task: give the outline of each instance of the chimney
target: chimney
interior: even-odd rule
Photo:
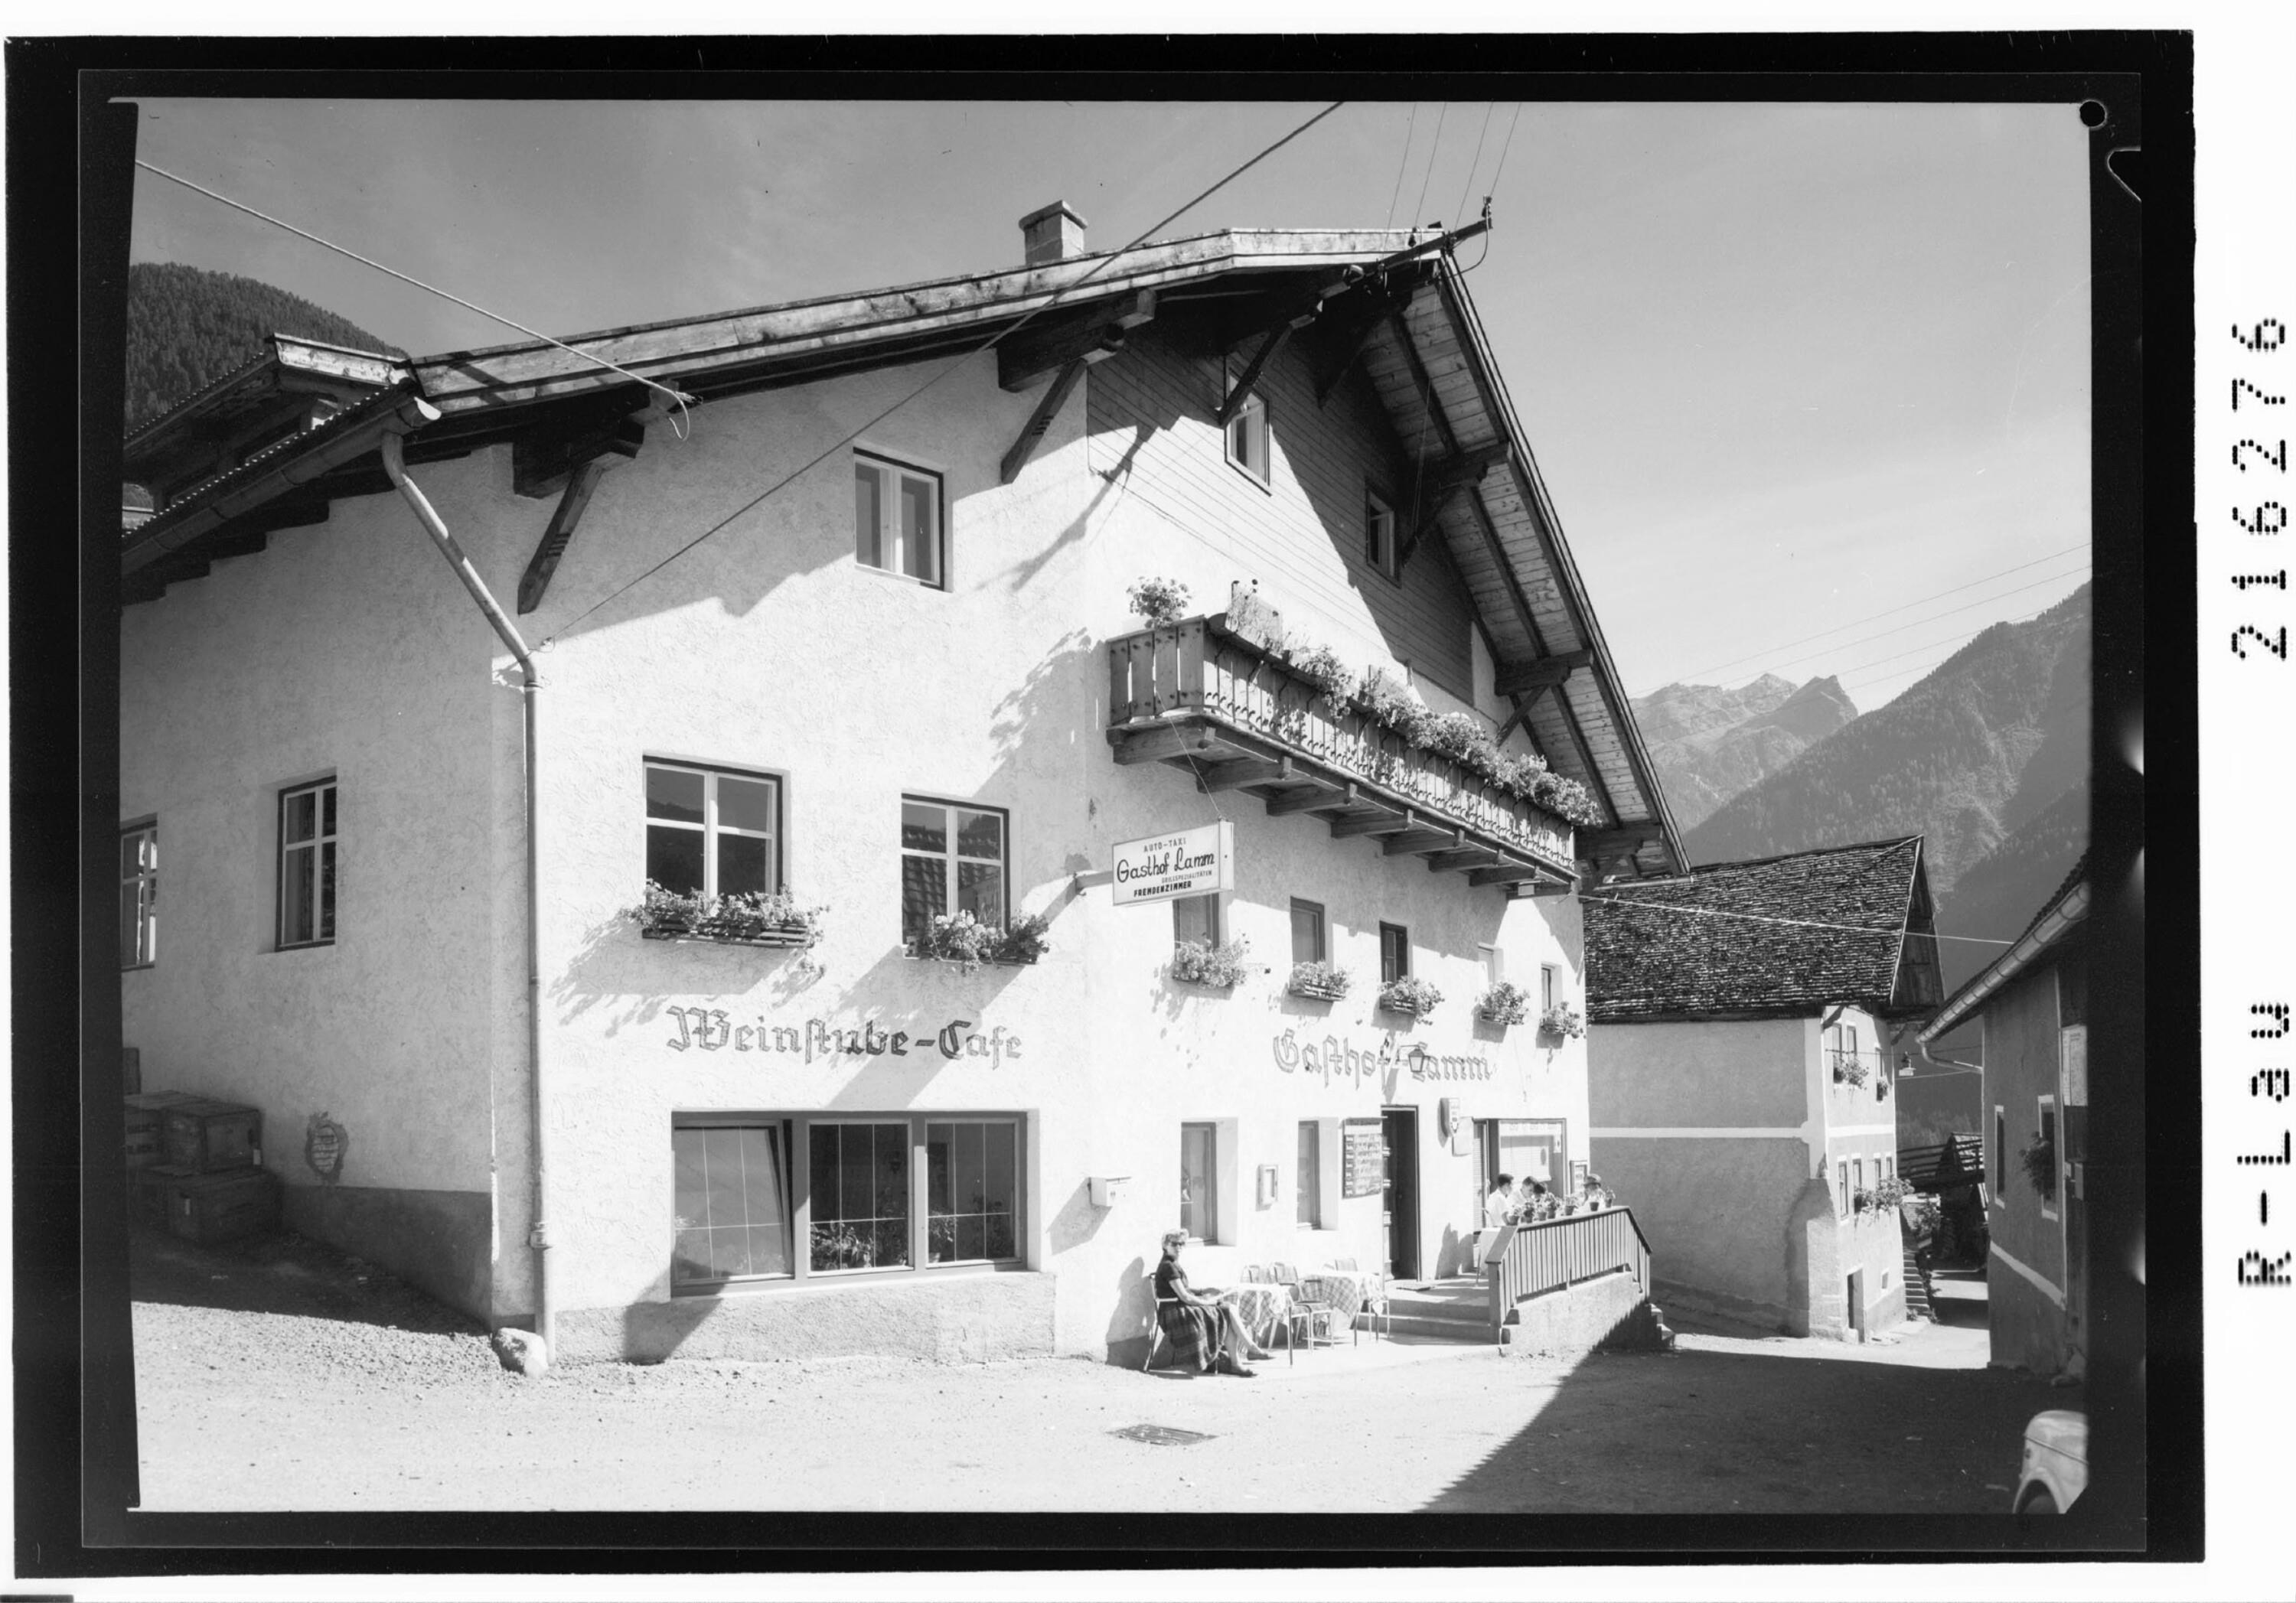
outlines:
[[[1025,265],[1032,266],[1083,254],[1086,221],[1063,201],[1057,200],[1022,217],[1019,222],[1024,235]]]

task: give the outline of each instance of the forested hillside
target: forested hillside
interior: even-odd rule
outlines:
[[[1720,863],[1919,832],[1927,838],[1926,861],[1932,890],[1949,896],[1963,873],[1999,846],[2016,823],[2042,814],[2079,783],[2084,831],[2087,748],[2089,592],[2086,585],[2054,609],[2028,621],[1996,625],[1976,637],[1902,696],[1835,732],[1734,797],[1685,836],[1685,850],[1695,863]]]
[[[252,279],[170,263],[135,263],[128,268],[126,428],[131,432],[188,397],[261,354],[266,336],[281,332],[403,357],[405,352],[354,324],[297,296]]]

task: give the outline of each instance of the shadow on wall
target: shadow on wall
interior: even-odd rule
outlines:
[[[1152,1283],[1144,1258],[1136,1255],[1119,1272],[1106,1339],[1109,1363],[1137,1370],[1147,1361],[1149,1344],[1153,1340],[1156,1313]]]
[[[1447,1224],[1443,1231],[1437,1255],[1437,1273],[1439,1278],[1474,1272],[1473,1248],[1477,1237],[1461,1238],[1454,1226]]]
[[[1094,1239],[1106,1216],[1107,1210],[1091,1206],[1089,1181],[1078,1183],[1051,1217],[1049,1227],[1049,1253],[1055,1256]]]
[[[1784,1238],[1787,1289],[1786,1330],[1792,1335],[1806,1335],[1827,1322],[1825,1315],[1830,1306],[1834,1322],[1840,1322],[1843,1299],[1837,1290],[1838,1253],[1836,1233],[1836,1211],[1832,1186],[1823,1173],[1805,1183],[1793,1206]]]
[[[1036,556],[1013,565],[1007,572],[1007,589],[1016,593],[1035,580],[1056,555],[1081,540],[1102,505],[1112,494],[1120,495],[1136,457],[1155,431],[1153,424],[1144,421],[1136,427],[1132,444],[1125,449],[1113,469],[1103,470],[1098,474],[1103,480],[1082,511],[1051,545]]]
[[[1000,699],[991,716],[989,732],[999,766],[1015,759],[1025,739],[1045,750],[1074,750],[1082,744],[1077,718],[1080,710],[1096,714],[1102,702],[1094,672],[1103,665],[1101,650],[1080,627],[1063,634],[1019,684]]]
[[[758,987],[761,957],[772,965],[765,978],[767,1005],[777,1007],[791,1004],[822,978],[822,970],[808,962],[806,952],[776,951],[704,942],[670,943],[645,941],[634,921],[618,913],[583,930],[577,950],[548,987],[560,1026],[570,1024],[597,1007],[609,1010],[605,1034],[611,1038],[627,1027],[660,1024],[667,1039],[679,1039],[676,1021],[662,1017],[674,998],[750,994]],[[675,985],[663,988],[665,976],[675,977]]]

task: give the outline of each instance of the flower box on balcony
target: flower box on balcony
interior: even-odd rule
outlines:
[[[1424,979],[1407,976],[1382,985],[1376,1004],[1384,1010],[1414,1018],[1425,1018],[1442,1001],[1441,992]]]
[[[716,897],[673,891],[649,880],[643,903],[625,912],[638,926],[642,938],[659,941],[693,942],[779,949],[808,947],[819,940],[824,909],[800,907],[789,892],[744,893]]]
[[[1336,1002],[1344,998],[1351,986],[1351,977],[1345,969],[1325,962],[1306,962],[1295,965],[1286,982],[1287,994],[1307,999]]]

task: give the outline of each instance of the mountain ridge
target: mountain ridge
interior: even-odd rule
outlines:
[[[1764,674],[1736,688],[1674,683],[1632,702],[1632,709],[1678,828],[1694,826],[1739,791],[1792,761],[1801,750],[1855,717],[1856,708],[1833,676],[1811,679],[1799,687],[1774,674]]]

